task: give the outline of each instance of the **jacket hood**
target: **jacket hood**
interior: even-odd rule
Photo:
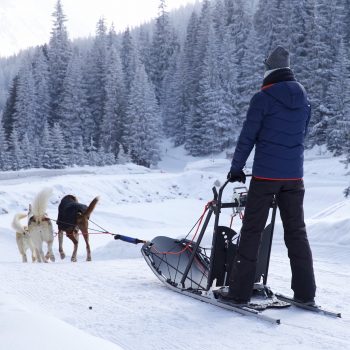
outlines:
[[[303,86],[299,83],[295,81],[285,81],[283,82],[276,83],[265,89],[263,89],[263,92],[269,95],[290,109],[297,109],[303,106],[308,103],[307,96],[306,92]]]

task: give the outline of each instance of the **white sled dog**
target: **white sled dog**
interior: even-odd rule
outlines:
[[[32,262],[35,262],[36,258],[35,257],[35,253],[34,246],[30,237],[27,226],[23,226],[20,221],[22,219],[26,218],[28,214],[24,213],[17,213],[14,217],[12,223],[12,227],[16,232],[16,240],[18,248],[19,251],[22,257],[22,262],[27,262],[27,257],[26,253],[28,249],[30,249],[32,254]]]
[[[53,253],[52,248],[54,237],[52,224],[46,213],[49,198],[52,194],[52,188],[45,188],[37,194],[32,204],[33,205],[29,205],[28,222],[28,230],[32,241],[34,246],[36,257],[38,262],[43,262],[47,263],[49,258],[51,261],[55,261],[55,257]],[[44,255],[43,248],[43,242],[46,242],[48,250],[46,255]]]

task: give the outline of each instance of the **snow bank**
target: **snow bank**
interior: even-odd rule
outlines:
[[[350,246],[350,200],[346,200],[340,202],[313,216],[311,219],[307,220],[309,238],[315,243],[326,243],[332,245],[336,244],[344,246]]]
[[[41,311],[30,310],[30,307],[19,306],[20,302],[1,295],[0,310],[1,315],[0,322],[0,343],[2,349],[13,349],[17,350],[34,349],[41,349],[43,345],[51,350],[74,350],[78,349],[91,350],[101,349],[106,350],[122,350],[122,348],[104,339],[95,337]]]

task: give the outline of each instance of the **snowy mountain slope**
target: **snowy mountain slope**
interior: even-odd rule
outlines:
[[[92,262],[86,264],[84,244],[79,245],[78,263],[72,264],[69,260],[73,245],[65,238],[64,245],[68,258],[62,262],[58,258],[56,240],[54,246],[57,262],[48,264],[21,264],[10,223],[15,212],[23,210],[41,187],[52,186],[55,190],[49,206],[49,216],[56,218],[58,200],[65,194],[74,192],[84,204],[99,194],[101,199],[91,219],[109,231],[146,239],[161,235],[176,237],[185,235],[202,213],[205,203],[212,198],[211,189],[215,182],[224,180],[229,164],[228,160],[220,159],[194,160],[184,156],[179,149],[169,149],[158,171],[130,165],[99,168],[71,169],[65,173],[36,170],[13,173],[13,179],[2,173],[0,177],[0,206],[7,214],[0,215],[0,274],[5,282],[0,284],[1,307],[7,317],[20,321],[26,317],[35,317],[33,324],[52,329],[54,321],[67,323],[91,335],[102,338],[126,349],[230,349],[234,348],[289,349],[350,349],[350,335],[348,331],[350,324],[350,294],[347,287],[350,282],[350,265],[348,236],[350,217],[350,201],[343,199],[342,191],[349,181],[338,159],[319,157],[312,151],[306,158],[306,216],[313,252],[318,291],[317,299],[319,303],[342,312],[344,317],[338,320],[297,310],[269,311],[270,315],[280,315],[283,323],[279,328],[225,311],[176,294],[163,287],[145,263],[137,246],[115,241],[108,235],[91,235]],[[282,228],[278,223],[271,258],[269,282],[274,291],[290,294],[290,279],[289,264],[282,238]],[[0,341],[11,342],[14,323],[9,323]],[[229,212],[223,212],[222,221],[226,226],[230,219]],[[209,230],[203,243],[209,245],[211,240]],[[72,337],[67,329],[62,329],[68,340]],[[226,199],[230,198],[231,187],[227,189]],[[22,315],[28,309],[31,315]],[[238,230],[239,221],[233,223]],[[19,343],[18,350],[24,349]]]

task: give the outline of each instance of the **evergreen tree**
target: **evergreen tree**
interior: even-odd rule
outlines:
[[[17,91],[18,87],[19,75],[17,74],[12,81],[12,83],[8,93],[8,97],[6,101],[2,116],[2,121],[6,140],[9,141],[12,133],[14,121],[14,117],[16,113],[16,109]]]
[[[54,160],[54,154],[56,150],[56,148],[51,137],[51,135],[49,127],[48,122],[45,122],[43,127],[42,140],[41,140],[39,156],[41,166],[44,168],[50,169],[55,167]]]
[[[160,158],[159,142],[161,126],[160,113],[152,84],[148,79],[144,66],[138,60],[134,80],[131,87],[131,91],[129,99],[129,104],[126,113],[126,126],[123,139],[123,143],[135,163],[141,165],[148,167],[157,163]]]
[[[89,79],[88,102],[90,111],[95,127],[95,131],[93,135],[91,135],[95,140],[96,143],[99,147],[101,134],[102,122],[104,115],[104,111],[106,100],[107,52],[107,29],[105,23],[105,21],[102,17],[97,24],[97,31],[92,50],[91,50],[89,62]]]
[[[87,160],[83,144],[83,138],[84,137],[80,136],[79,137],[69,141],[71,141],[71,146],[69,150],[70,159],[69,160],[71,165],[83,166],[83,165],[87,164]]]
[[[144,28],[145,27],[140,27],[137,38],[137,46],[139,50],[139,56],[141,63],[143,63],[145,67],[147,73],[150,74],[150,57],[151,43],[150,38],[149,31]]]
[[[56,121],[61,121],[62,117],[59,113],[62,109],[62,103],[64,87],[64,81],[66,77],[67,69],[71,54],[71,48],[66,27],[65,25],[66,19],[62,7],[61,0],[58,0],[56,4],[54,14],[53,12],[54,21],[48,48],[48,52],[50,76],[49,84],[51,100],[51,117],[49,121],[50,125],[53,125]]]
[[[101,143],[105,150],[109,149],[116,155],[118,151],[118,142],[120,142],[123,133],[125,114],[125,97],[124,93],[125,91],[122,67],[120,57],[115,46],[110,41],[107,54],[106,83],[106,100],[104,108],[104,115],[101,128]]]
[[[330,7],[328,2],[324,0],[318,0],[316,9],[317,27],[317,34],[314,39],[316,47],[317,53],[316,71],[314,76],[313,83],[316,86],[318,94],[317,99],[319,103],[314,104],[313,113],[314,132],[315,142],[318,144],[323,144],[327,141],[326,129],[328,124],[328,120],[332,117],[336,107],[333,103],[333,98],[329,92],[331,86],[330,82],[335,82],[334,75],[336,72],[334,71],[333,64],[337,57],[340,37],[335,24],[339,9],[335,6]]]
[[[180,118],[174,120],[179,122],[174,124],[175,130],[178,131],[175,141],[177,145],[183,144],[187,145],[187,141],[191,136],[191,125],[195,108],[195,97],[198,91],[198,84],[197,63],[196,54],[194,49],[197,47],[198,37],[198,24],[199,20],[195,11],[193,11],[188,24],[186,34],[186,38],[184,46],[181,64],[179,71],[179,87],[183,93],[179,97],[179,115],[176,117]]]
[[[204,62],[208,45],[209,28],[208,24],[212,23],[212,17],[210,3],[208,0],[204,0],[202,7],[201,12],[196,30],[196,36],[193,57],[194,66],[193,78],[194,83],[192,87],[193,90],[189,92],[194,97],[191,106],[191,113],[188,124],[185,147],[192,155],[198,155],[203,152],[202,147],[204,140],[202,117],[201,112],[200,114],[198,104],[201,100],[201,93],[199,83],[203,76]]]
[[[122,41],[121,58],[124,80],[126,103],[129,96],[132,82],[134,78],[136,67],[136,51],[134,42],[128,27],[123,34]]]
[[[177,54],[172,56],[171,64],[165,76],[164,80],[163,97],[162,116],[164,132],[167,137],[172,137],[173,141],[176,146],[183,144],[185,141],[187,118],[185,107],[186,103],[186,99],[183,88],[185,79],[183,67],[184,67],[184,56],[182,51],[179,59]]]
[[[9,165],[8,150],[8,143],[6,137],[5,132],[2,121],[0,118],[0,170],[8,170],[10,169]]]
[[[19,143],[20,144],[21,160],[21,164],[20,168],[22,169],[26,169],[30,168],[35,167],[35,163],[36,159],[35,154],[35,150],[34,146],[29,140],[27,133],[25,133]]]
[[[13,129],[16,129],[17,134],[20,139],[26,132],[29,138],[35,138],[37,130],[37,121],[35,113],[36,113],[36,106],[35,85],[32,68],[32,65],[30,61],[27,61],[20,71],[18,80],[17,93],[15,105],[15,109]]]
[[[196,120],[198,120],[198,125],[196,128],[195,138],[192,142],[190,151],[192,155],[202,155],[219,152],[230,145],[232,141],[233,134],[232,130],[233,124],[232,120],[233,116],[233,107],[227,99],[227,94],[224,90],[221,84],[217,45],[213,26],[211,25],[209,29],[208,39],[202,74],[200,80],[199,92],[197,98],[197,104],[198,108],[196,112]]]
[[[99,156],[97,150],[97,148],[95,147],[93,138],[91,138],[89,146],[87,148],[87,164],[91,166],[96,166],[99,162]]]
[[[78,136],[83,136],[87,142],[88,138],[93,131],[86,127],[86,120],[90,120],[87,104],[86,93],[83,74],[81,65],[82,63],[82,58],[79,53],[75,53],[69,63],[67,69],[67,74],[64,83],[64,90],[62,96],[63,101],[61,109],[62,120],[61,123],[67,145]]]
[[[51,168],[56,169],[61,169],[65,167],[68,163],[68,158],[66,150],[66,144],[60,125],[57,123],[55,123],[52,129],[51,133],[51,137],[52,143],[54,146],[54,152],[52,152],[51,157]]]
[[[159,14],[157,18],[151,46],[149,59],[150,61],[149,75],[155,87],[155,91],[158,102],[161,103],[162,97],[163,80],[170,64],[171,57],[178,49],[178,44],[174,29],[170,24],[168,12],[166,10],[165,0],[160,0],[159,10]]]
[[[49,81],[49,71],[48,62],[46,57],[44,53],[44,47],[40,47],[36,49],[35,54],[33,58],[33,63],[32,68],[34,83],[34,107],[33,128],[35,132],[36,137],[41,136],[42,126],[45,121],[49,119],[50,111],[50,104]],[[29,135],[30,138],[34,135]]]
[[[125,164],[131,162],[131,159],[128,153],[126,152],[125,151],[124,146],[121,144],[119,144],[119,150],[117,159],[117,163],[120,164]]]
[[[21,149],[19,141],[19,137],[17,132],[15,128],[14,128],[11,134],[10,139],[11,148],[9,149],[10,153],[9,154],[9,158],[11,166],[11,170],[19,170],[23,168],[24,162],[24,157],[21,151]]]

